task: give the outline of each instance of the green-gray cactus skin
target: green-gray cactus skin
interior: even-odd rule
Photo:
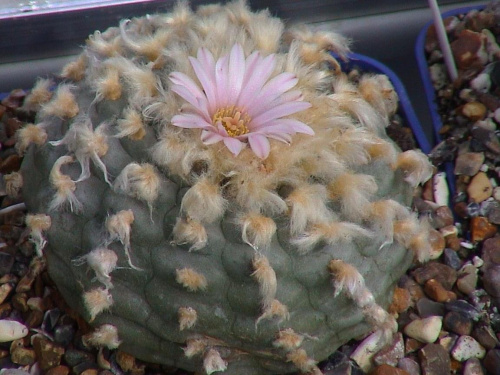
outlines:
[[[41,106],[35,131],[45,135],[40,139],[20,133],[20,138],[36,143],[27,147],[22,167],[23,197],[32,216],[46,221],[45,228],[32,223],[33,239],[47,259],[49,273],[69,305],[99,330],[88,342],[119,348],[143,360],[193,370],[244,375],[319,371],[315,365],[346,342],[377,330],[392,333],[396,321],[384,310],[390,304],[395,284],[416,258],[423,261],[427,250],[418,220],[409,210],[414,185],[428,177],[429,165],[418,152],[400,153],[380,128],[369,126],[362,110],[374,116],[373,122],[386,121],[390,114],[354,83],[344,82],[346,75],[329,71],[324,62],[332,63],[328,48],[343,52],[339,36],[302,30],[291,32],[294,42],[285,45],[281,22],[265,13],[251,13],[241,1],[224,6],[201,7],[195,14],[181,4],[172,14],[140,18],[91,36],[81,57],[62,72],[63,79],[49,102],[34,103]],[[300,63],[294,73],[300,78],[297,86],[313,106],[301,120],[316,130],[316,136],[296,135],[290,145],[273,142],[270,157],[263,162],[246,149],[237,158],[219,146],[202,144],[195,130],[174,128],[169,122],[183,104],[169,89],[168,75],[175,69],[188,71],[188,58],[204,45],[219,56],[227,51],[216,43],[235,43],[287,57],[292,45]],[[250,180],[236,178],[245,173],[263,184],[273,172],[272,164],[295,157],[292,164],[262,190],[273,199],[260,203],[261,191],[245,190]],[[140,117],[139,126],[127,132],[120,122],[132,107]],[[188,191],[204,183],[214,196],[184,199]],[[151,168],[124,178],[121,185],[117,182],[129,165]],[[203,27],[220,22],[220,39],[204,34]],[[105,83],[115,68],[119,78],[119,94]],[[255,30],[269,27],[277,39],[270,44]],[[330,134],[316,126],[327,115],[334,119]],[[180,146],[180,152],[168,159],[159,148]],[[163,43],[163,50],[140,49],[148,42]],[[97,249],[110,251],[111,257],[88,255]],[[155,78],[153,88],[138,78],[142,75]],[[387,99],[387,91],[372,89],[371,94]],[[341,144],[332,145],[328,137],[337,135]],[[220,211],[219,217],[204,217],[205,212]],[[326,160],[333,154],[339,164],[335,167]],[[302,226],[291,220],[296,215],[305,220]],[[361,105],[349,107],[353,95]],[[245,34],[234,37],[236,27]]]

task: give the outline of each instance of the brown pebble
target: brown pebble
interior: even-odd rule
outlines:
[[[445,239],[446,247],[447,247],[455,251],[456,251],[460,250],[461,246],[462,239],[456,236],[446,236]]]
[[[455,311],[449,311],[445,316],[443,322],[444,328],[449,331],[455,333],[459,335],[470,335],[473,325],[472,321],[468,318],[461,314]]]
[[[487,350],[492,349],[499,345],[500,343],[493,330],[489,325],[483,324],[479,324],[474,327],[471,335],[475,339]]]
[[[43,321],[44,316],[44,312],[37,310],[31,310],[26,320],[25,325],[30,328],[35,328],[39,326],[40,326]]]
[[[500,364],[500,349],[493,349],[488,351],[484,359],[483,360],[483,364],[487,371],[491,374],[497,375],[499,374]]]
[[[476,289],[477,284],[478,280],[477,269],[473,264],[467,264],[461,268],[459,272],[458,278],[456,283],[458,290],[466,295],[473,293]]]
[[[376,367],[370,374],[373,375],[410,375],[408,372],[402,369],[391,366],[386,364],[382,364],[382,365]]]
[[[449,375],[451,372],[451,363],[449,354],[441,345],[437,344],[428,344],[419,351],[419,357],[423,374],[430,375]]]
[[[0,319],[4,319],[8,317],[10,314],[12,310],[12,306],[11,303],[7,302],[6,302],[0,305]]]
[[[485,265],[496,264],[500,265],[500,236],[495,236],[497,237],[490,238],[484,241],[482,245],[482,257]]]
[[[471,218],[471,238],[472,242],[477,242],[482,241],[485,239],[493,237],[497,233],[498,229],[496,225],[489,223],[487,218],[482,216],[479,216]]]
[[[11,299],[12,305],[15,309],[24,312],[22,313],[28,312],[29,308],[27,304],[28,297],[26,293],[15,293],[12,297]]]
[[[92,369],[87,369],[81,372],[80,375],[98,375],[99,371],[99,370],[91,368]]]
[[[410,293],[407,289],[396,287],[394,291],[393,299],[391,304],[388,309],[389,313],[393,314],[396,313],[400,313],[406,311],[409,307],[411,303],[411,297]]]
[[[439,224],[438,229],[449,226],[453,226],[454,222],[454,219],[453,214],[451,210],[448,206],[439,206],[435,211],[435,222],[439,222]]]
[[[451,291],[445,289],[441,283],[435,279],[429,279],[424,285],[424,291],[428,297],[437,302],[448,302],[456,299],[457,297],[455,293]]]
[[[471,202],[480,203],[487,199],[492,195],[493,189],[492,185],[486,173],[482,172],[478,172],[472,179],[467,189],[467,193]]]
[[[70,373],[70,369],[66,366],[62,365],[58,365],[60,366],[56,366],[46,371],[46,375],[67,375]]]
[[[425,295],[422,288],[414,279],[407,276],[403,276],[400,281],[399,284],[400,287],[407,290],[409,292],[411,299],[411,305],[413,305]]]
[[[11,154],[5,159],[0,162],[0,173],[5,174],[7,174],[18,171],[20,168],[21,162],[21,158],[19,155],[15,154]]]
[[[5,284],[0,285],[0,305],[4,302],[10,293],[13,289],[12,285],[7,283]]]
[[[456,214],[461,218],[466,218],[469,216],[466,202],[459,202],[455,204],[454,203],[453,209]]]
[[[482,164],[484,163],[485,157],[483,152],[466,152],[461,154],[456,158],[455,163],[455,167],[454,171],[455,175],[461,175],[472,176],[476,175],[479,171]]]
[[[13,341],[10,346],[10,357],[12,362],[16,364],[24,366],[33,364],[36,359],[35,353],[32,349],[24,347],[24,339],[19,339]]]
[[[445,246],[445,241],[444,237],[440,232],[435,229],[430,229],[429,232],[429,242],[431,246],[430,257],[430,259],[438,259],[442,254],[444,250]]]
[[[380,365],[384,364],[392,366],[397,366],[400,359],[404,357],[404,342],[402,333],[398,332],[394,337],[392,343],[386,346],[373,357],[373,361],[376,365]]]
[[[40,366],[41,370],[47,370],[53,367],[60,365],[62,356],[64,355],[65,350],[63,347],[56,344],[48,340],[38,337],[33,340],[33,346],[35,350]]]
[[[412,275],[417,282],[421,285],[425,284],[429,279],[435,279],[441,283],[445,289],[450,290],[455,283],[457,278],[457,272],[452,268],[444,264],[436,262],[430,262],[425,265],[416,269],[412,273]]]
[[[415,339],[408,337],[405,341],[405,355],[415,352],[423,347],[424,345],[423,343]]]
[[[480,360],[474,357],[469,359],[465,362],[463,373],[463,375],[484,375],[483,369]]]
[[[123,371],[131,371],[135,366],[135,358],[129,354],[119,350],[116,353],[116,360],[119,365]]]
[[[462,106],[457,112],[461,114],[469,119],[474,122],[484,119],[485,116],[487,112],[487,109],[485,105],[479,102],[469,102]],[[459,174],[461,173],[456,173]]]
[[[479,68],[483,66],[484,62],[481,56],[487,56],[486,49],[485,51],[486,36],[480,33],[467,30],[463,30],[458,34],[457,39],[450,43],[451,48],[456,64],[459,69],[466,69],[474,67]]]

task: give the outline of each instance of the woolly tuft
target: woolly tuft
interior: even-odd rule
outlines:
[[[287,353],[287,360],[295,365],[298,369],[304,373],[308,373],[321,374],[321,371],[317,368],[316,363],[313,359],[309,357],[304,349],[300,348]]]
[[[83,181],[90,177],[90,159],[102,171],[105,181],[109,184],[106,166],[101,159],[108,152],[107,135],[106,136],[107,123],[101,123],[94,131],[92,122],[89,118],[83,117],[74,122],[63,138],[63,140],[49,142],[52,146],[58,146],[65,145],[69,151],[73,153],[80,165],[82,170],[81,174],[76,182]]]
[[[430,258],[431,250],[431,245],[429,239],[429,223],[425,220],[420,220],[420,222],[416,216],[412,216],[405,220],[399,220],[394,223],[394,239],[413,252],[417,261],[424,264]]]
[[[77,212],[81,210],[82,204],[79,202],[74,193],[76,189],[76,184],[69,176],[62,173],[60,168],[64,165],[74,162],[74,157],[67,155],[57,159],[52,168],[49,177],[50,183],[56,190],[53,198],[49,205],[49,210],[54,211],[59,209],[62,207],[69,205],[71,212]]]
[[[200,355],[204,353],[207,347],[207,343],[205,339],[200,339],[194,338],[196,339],[190,339],[186,340],[186,346],[187,347],[183,348],[184,354],[187,358],[190,358],[196,355]]]
[[[152,213],[152,206],[158,195],[160,186],[160,179],[157,174],[154,166],[148,163],[139,164],[134,162],[132,162],[125,167],[116,178],[113,184],[113,188],[115,191],[122,192],[132,197],[146,202]]]
[[[180,307],[178,310],[179,330],[181,331],[185,329],[189,329],[193,327],[196,323],[197,319],[197,314],[196,310],[191,307]]]
[[[261,303],[264,310],[270,308],[273,301],[275,297],[277,289],[277,280],[275,272],[271,266],[268,259],[263,255],[256,253],[253,259],[252,264],[254,271],[251,275],[258,283],[261,297],[262,298]]]
[[[290,208],[290,233],[293,236],[303,233],[308,226],[323,222],[327,222],[331,220],[333,215],[328,209],[326,205],[328,197],[328,193],[326,187],[318,184],[301,186],[293,190],[286,199],[286,202]]]
[[[84,337],[84,342],[88,345],[99,347],[106,347],[109,349],[114,349],[118,348],[121,343],[118,335],[118,331],[116,327],[110,324],[105,324],[100,326],[93,332],[85,336]]]
[[[71,92],[74,87],[68,84],[62,84],[58,86],[58,87],[52,99],[48,102],[42,105],[41,112],[42,116],[54,116],[65,119],[75,117],[79,112],[79,107],[75,100],[74,94]]]
[[[296,246],[300,254],[306,254],[316,246],[322,242],[332,245],[348,241],[352,241],[353,238],[360,237],[372,237],[373,233],[359,225],[348,222],[335,222],[317,224],[302,234],[291,239],[292,245]]]
[[[126,47],[139,55],[145,56],[149,61],[153,61],[157,60],[166,44],[173,36],[173,32],[169,29],[159,29],[152,35],[142,36],[138,38],[127,30],[130,20],[122,20],[119,25],[121,38]]]
[[[84,293],[83,298],[84,303],[85,307],[90,315],[90,323],[94,320],[96,316],[104,311],[108,310],[113,304],[113,300],[112,296],[107,288],[100,287],[88,291]]]
[[[278,332],[277,338],[273,342],[274,347],[283,349],[288,352],[292,351],[295,349],[299,348],[302,344],[304,337],[298,334],[291,328],[287,328]]]
[[[86,67],[88,62],[86,54],[80,54],[76,60],[69,63],[64,66],[61,72],[61,77],[77,82],[81,81],[85,77],[85,73]]]
[[[387,76],[383,75],[363,75],[360,79],[358,87],[361,94],[365,100],[373,106],[382,116],[388,120],[390,116],[394,115],[396,113],[398,106],[398,96]]]
[[[97,279],[108,289],[113,288],[110,273],[116,269],[118,258],[115,252],[104,247],[100,247],[93,250],[87,254],[73,260],[73,263],[77,266],[83,265],[85,262],[92,269],[94,270]]]
[[[356,298],[365,288],[364,278],[355,267],[341,260],[334,259],[329,262],[328,267],[332,275],[335,291],[334,295],[336,296],[343,292],[347,293],[350,298],[355,300]]]
[[[186,267],[181,269],[176,269],[176,281],[189,291],[194,292],[204,290],[207,288],[207,281],[205,276],[191,268]]]
[[[268,248],[276,231],[276,223],[270,218],[257,213],[249,213],[243,215],[239,218],[239,222],[242,227],[242,240],[256,250]]]
[[[29,95],[25,99],[23,105],[23,109],[35,112],[41,109],[41,106],[50,101],[53,95],[50,90],[52,85],[53,85],[53,81],[49,79],[39,78],[36,82]]]
[[[3,176],[3,178],[5,185],[5,190],[7,195],[12,198],[16,198],[18,196],[21,189],[23,185],[23,178],[21,173],[17,172],[13,172]]]
[[[394,237],[394,221],[407,218],[411,215],[409,209],[403,206],[395,200],[389,199],[387,200],[382,200],[373,202],[370,204],[370,208],[367,213],[367,218],[371,223],[372,228],[375,233],[383,233],[385,240],[381,247],[393,243]]]
[[[220,186],[211,182],[208,178],[202,177],[186,192],[181,203],[181,210],[190,218],[203,223],[211,223],[220,218],[223,214],[226,208],[226,201],[222,196]]]
[[[395,169],[401,169],[405,175],[405,179],[413,188],[431,178],[433,171],[433,167],[426,155],[419,150],[408,150],[398,155],[396,164],[394,166]]]
[[[207,375],[210,375],[215,372],[224,372],[227,368],[227,362],[223,360],[219,352],[215,348],[210,348],[204,355],[203,363],[203,367]]]
[[[177,218],[176,223],[172,231],[173,239],[172,243],[176,245],[183,245],[187,244],[191,245],[188,251],[195,251],[199,250],[203,248],[207,245],[208,237],[205,227],[200,223],[192,219],[188,218]]]
[[[131,251],[130,239],[131,225],[134,221],[134,216],[133,211],[129,209],[130,210],[122,210],[117,213],[106,218],[105,226],[108,232],[109,236],[106,245],[114,241],[120,241],[124,247],[125,254],[130,267],[136,270],[142,270],[132,264],[130,253]]]
[[[117,121],[117,127],[119,131],[115,136],[119,138],[128,137],[132,140],[139,140],[143,139],[146,133],[145,127],[143,123],[141,114],[133,108],[129,107],[124,111],[124,118]]]
[[[370,175],[345,173],[341,175],[328,185],[328,189],[331,199],[341,202],[342,212],[350,219],[357,222],[360,222],[366,211],[372,197],[376,192],[378,187],[373,176]]]
[[[285,320],[289,320],[290,316],[287,306],[282,303],[275,298],[271,303],[263,312],[256,321],[256,328],[260,321],[264,319],[269,319],[278,318],[278,323],[282,323]]]
[[[41,125],[27,124],[17,131],[16,136],[17,138],[16,149],[19,155],[23,155],[30,144],[42,145],[46,142],[47,138],[47,134]]]
[[[104,69],[104,73],[94,81],[94,85],[96,93],[96,100],[100,101],[100,100],[104,99],[114,101],[120,99],[123,90],[122,85],[120,81],[120,76],[119,72],[116,68],[111,65],[109,65]]]
[[[25,220],[26,225],[30,230],[30,240],[34,243],[37,256],[41,257],[43,254],[42,252],[47,242],[42,233],[44,231],[48,230],[51,226],[51,220],[50,216],[43,214],[27,214]]]

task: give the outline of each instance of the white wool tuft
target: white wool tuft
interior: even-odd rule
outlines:
[[[191,328],[196,324],[197,320],[197,314],[196,310],[191,307],[180,307],[178,310],[179,330],[182,331],[182,330]]]
[[[29,146],[29,145],[33,143],[37,145],[42,145],[46,142],[47,138],[47,133],[43,127],[43,123],[36,125],[28,124],[19,129],[16,134],[17,140],[15,147],[19,155],[23,155]]]
[[[108,238],[106,242],[106,246],[115,241],[120,241],[124,247],[125,254],[130,267],[136,270],[142,270],[132,264],[130,253],[131,251],[130,239],[131,225],[134,220],[134,216],[133,211],[129,209],[120,211],[113,215],[107,217],[106,219],[105,226],[108,232]]]
[[[26,225],[30,230],[30,239],[35,245],[36,255],[40,257],[44,254],[42,252],[47,242],[42,233],[44,231],[48,230],[51,226],[51,217],[47,215],[43,214],[27,214],[25,220]]]
[[[223,360],[219,352],[215,348],[211,348],[204,354],[203,365],[204,369],[207,375],[211,375],[214,372],[224,372],[227,368],[227,362]]]
[[[242,215],[238,220],[242,228],[242,240],[256,250],[268,248],[276,231],[276,224],[273,219],[262,215],[258,213],[248,213]]]
[[[428,157],[419,150],[408,150],[398,155],[394,168],[401,169],[405,175],[405,179],[413,188],[431,178],[433,171],[433,167],[428,158]]]
[[[178,245],[191,244],[189,251],[196,251],[201,249],[205,247],[208,240],[208,236],[205,227],[200,223],[192,219],[188,218],[177,218],[176,223],[173,229],[172,236],[173,234],[173,239],[172,244]]]
[[[207,177],[201,177],[186,193],[183,198],[181,204],[181,211],[185,213],[188,217],[193,219],[202,223],[210,223],[220,218],[224,214],[226,207],[226,200],[222,197],[220,185],[211,182]]]
[[[79,107],[72,92],[74,86],[67,84],[60,84],[55,93],[50,101],[43,104],[41,110],[41,116],[54,116],[65,119],[75,117],[79,112]]]
[[[116,269],[118,258],[115,252],[109,249],[102,247],[100,247],[93,250],[87,254],[73,260],[73,263],[77,266],[87,263],[89,267],[93,269],[96,275],[96,278],[108,289],[113,288],[110,273]]]
[[[67,155],[66,156],[62,156],[57,159],[52,168],[49,176],[49,180],[51,184],[56,190],[53,198],[49,205],[49,210],[53,211],[57,210],[66,205],[69,205],[71,212],[77,212],[81,210],[82,204],[79,202],[74,193],[76,189],[76,184],[69,176],[62,173],[60,168],[64,165],[74,162],[74,157]]]
[[[83,294],[83,298],[84,304],[86,308],[90,315],[90,322],[92,322],[98,314],[109,309],[113,305],[113,300],[112,296],[107,288],[100,287],[88,291]]]
[[[5,185],[5,190],[7,195],[12,198],[16,198],[19,194],[23,185],[23,178],[21,173],[17,172],[12,172],[4,175],[3,178]]]
[[[365,288],[364,278],[355,267],[339,259],[334,259],[329,262],[328,266],[332,275],[335,292],[335,296],[343,292],[347,294],[352,299],[356,300],[358,295],[361,295]]]
[[[282,323],[285,320],[289,320],[290,316],[287,306],[282,303],[275,298],[268,307],[264,309],[263,313],[259,317],[256,321],[256,329],[261,320],[265,319],[269,319],[278,318],[278,323]]]
[[[252,266],[254,271],[251,275],[259,284],[260,294],[262,299],[261,302],[264,310],[268,309],[271,305],[275,297],[277,289],[277,280],[275,272],[271,266],[269,262],[268,258],[263,255],[256,253],[254,257],[252,262]]]
[[[198,272],[191,268],[186,267],[181,269],[176,269],[176,281],[189,291],[192,292],[201,291],[206,289],[208,284],[206,279],[204,275]]]
[[[114,326],[110,324],[104,324],[99,327],[93,332],[85,336],[84,337],[84,341],[87,345],[91,345],[97,347],[106,347],[109,349],[114,349],[118,348],[121,343],[118,334],[118,329]]]

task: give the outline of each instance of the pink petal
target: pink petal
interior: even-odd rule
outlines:
[[[216,106],[216,93],[215,80],[213,76],[213,71],[209,71],[207,67],[201,64],[200,61],[190,56],[189,59],[197,77],[198,77],[207,98],[208,106],[210,113],[214,113]],[[211,56],[210,52],[206,52]],[[202,50],[203,48],[199,49]]]
[[[212,130],[209,130],[206,129],[202,130],[201,138],[202,142],[206,145],[214,144],[224,139],[221,135]]]
[[[189,77],[187,75],[180,72],[174,72],[169,75],[169,79],[176,85],[184,86],[187,89],[196,97],[204,96],[203,92],[201,90],[197,84]]]
[[[193,109],[202,116],[205,120],[209,122],[211,120],[208,111],[208,106],[207,101],[205,97],[195,97],[186,87],[178,85],[172,85],[171,90],[176,93],[185,100],[192,105]]]
[[[214,127],[207,122],[201,117],[195,114],[181,114],[173,117],[171,120],[172,125],[184,128],[194,128],[209,129]]]
[[[250,146],[252,150],[259,158],[264,159],[269,155],[270,150],[270,146],[269,141],[266,137],[266,136],[259,134],[249,134],[248,137],[248,141]]]
[[[290,73],[283,73],[276,76],[267,82],[262,89],[258,95],[254,98],[252,102],[248,104],[248,112],[251,116],[255,116],[263,112],[259,110],[263,105],[271,103],[278,98],[282,94],[290,89],[295,86],[298,81],[294,74]]]
[[[287,116],[297,112],[302,111],[312,106],[309,102],[295,101],[293,102],[286,102],[270,109],[267,111],[254,118],[249,125],[251,125],[252,131],[254,128],[258,128],[272,121],[281,117]]]
[[[261,134],[280,133],[285,133],[289,134],[302,133],[310,135],[315,135],[314,130],[303,122],[293,119],[277,119],[271,123],[273,124],[265,125],[265,124],[258,128],[252,129],[253,132],[257,132]]]
[[[282,142],[285,143],[290,144],[292,140],[292,136],[290,134],[282,133],[271,133],[266,135],[267,138],[271,138]]]
[[[217,61],[215,69],[215,83],[217,98],[217,108],[223,108],[228,106],[228,91],[229,69],[228,64],[229,60],[229,56],[224,56]]]
[[[245,73],[245,58],[243,50],[240,44],[235,44],[231,50],[230,54],[229,67],[229,79],[227,91],[227,95],[229,99],[236,99],[240,93],[242,86]]]
[[[238,140],[238,139],[230,137],[225,137],[224,136],[223,141],[226,146],[234,156],[237,156],[241,151],[245,145],[245,144]]]
[[[257,62],[246,69],[247,77],[245,78],[243,86],[244,88],[241,92],[237,102],[237,107],[249,108],[248,103],[250,103],[259,92],[274,70],[275,62],[275,55],[271,54],[263,59],[259,58]]]

